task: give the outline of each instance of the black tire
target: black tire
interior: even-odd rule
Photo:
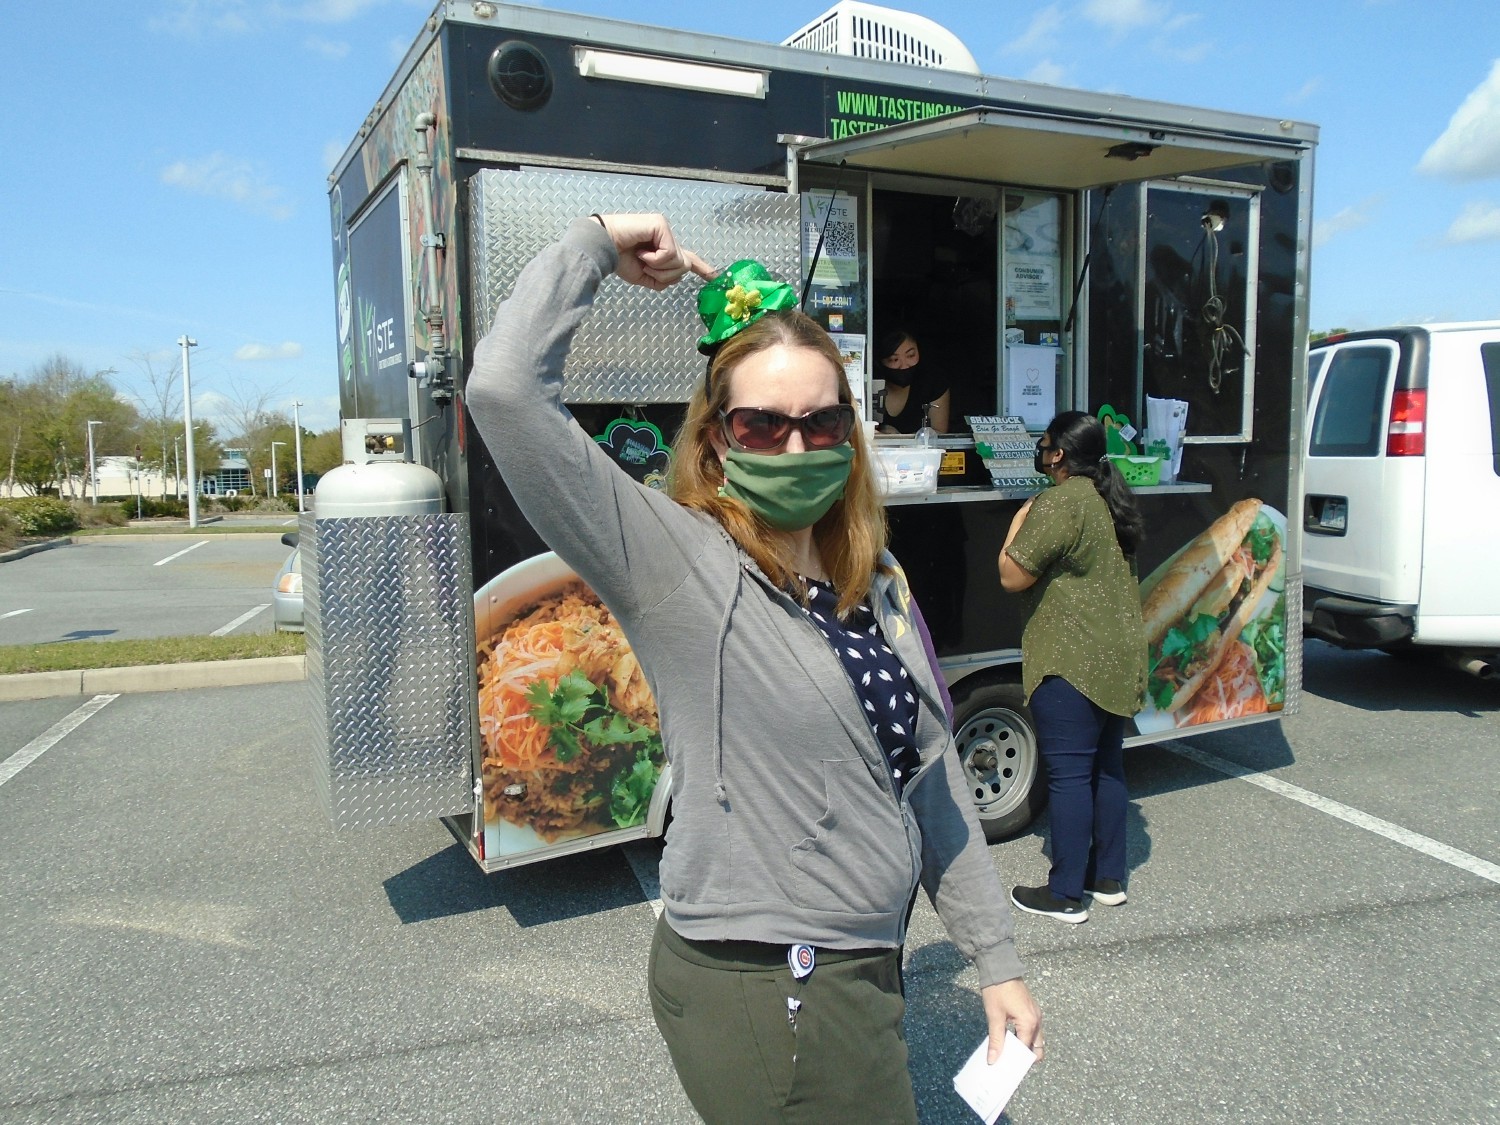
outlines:
[[[1019,832],[1029,824],[1046,804],[1047,790],[1033,719],[1018,683],[980,682],[968,687],[961,681],[954,690],[955,741],[970,793],[987,839],[993,843]]]

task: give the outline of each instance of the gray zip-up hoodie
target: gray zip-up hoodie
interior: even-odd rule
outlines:
[[[871,597],[881,631],[918,686],[921,701],[917,735],[923,764],[897,798],[886,757],[836,654],[791,597],[773,586],[717,522],[635,482],[617,467],[563,407],[562,371],[571,340],[618,255],[600,224],[585,218],[527,265],[476,352],[465,403],[522,512],[549,545],[601,596],[628,636],[657,700],[670,772],[673,816],[659,873],[667,923],[679,934],[694,940],[742,940],[839,948],[898,947],[903,941],[907,905],[920,879],[959,950],[975,961],[982,986],[1022,976],[1007,902],[974,814],[947,723],[936,675],[915,626],[909,595],[901,574],[877,576]]]

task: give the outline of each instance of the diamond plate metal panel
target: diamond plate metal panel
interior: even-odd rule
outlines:
[[[573,219],[596,212],[660,212],[668,217],[683,244],[718,267],[746,257],[761,260],[776,276],[799,285],[799,204],[797,196],[738,185],[637,176],[575,172],[484,170],[471,180],[470,237],[473,321],[486,329],[526,263],[558,238]],[[610,276],[602,285],[592,312],[575,337],[566,368],[568,401],[579,403],[665,403],[686,401],[703,376],[704,362],[694,346],[703,329],[696,312],[698,285],[690,281],[661,295]]]
[[[1285,591],[1285,633],[1287,640],[1285,647],[1285,694],[1283,714],[1290,715],[1299,713],[1302,690],[1303,658],[1302,630],[1304,585],[1302,575],[1288,575]]]
[[[314,766],[320,799],[336,828],[405,823],[472,811],[473,592],[467,515],[433,515],[301,520],[301,536],[308,677],[314,712]]]

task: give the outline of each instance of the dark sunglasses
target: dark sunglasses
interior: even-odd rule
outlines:
[[[753,452],[772,452],[780,449],[786,444],[794,427],[801,431],[807,449],[828,449],[842,444],[848,440],[856,419],[853,407],[845,402],[837,405],[818,409],[797,417],[766,409],[745,407],[730,410],[720,415],[727,441],[738,450]]]

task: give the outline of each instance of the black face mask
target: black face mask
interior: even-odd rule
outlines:
[[[1036,473],[1043,476],[1047,475],[1043,460],[1044,449],[1038,444],[1034,452],[1033,463]],[[1046,454],[1052,452],[1055,446],[1045,450]]]
[[[904,388],[910,387],[915,380],[921,370],[921,364],[919,363],[903,369],[884,367],[883,372],[884,378],[888,385]]]

